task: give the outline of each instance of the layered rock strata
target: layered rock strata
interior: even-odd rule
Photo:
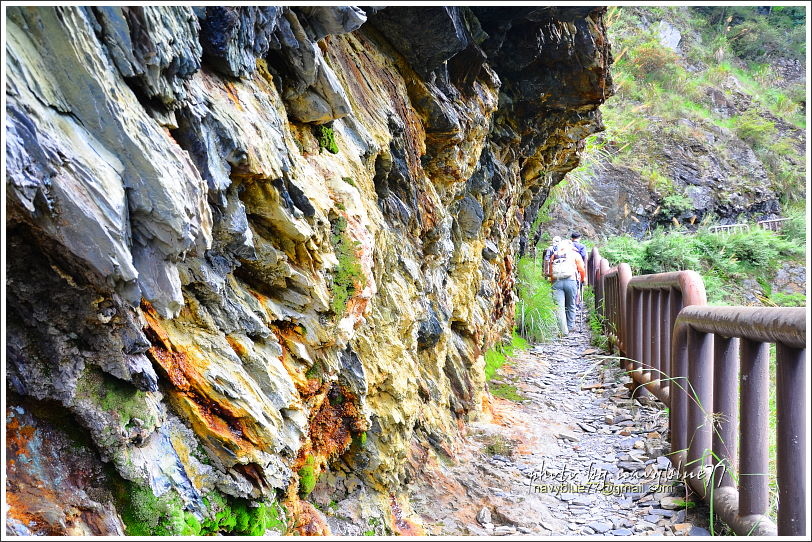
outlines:
[[[601,128],[598,106],[611,92],[609,49],[600,8],[115,7],[15,7],[7,11],[7,390],[9,532],[20,534],[259,534],[266,531],[320,534],[332,528],[306,497],[313,488],[337,501],[368,502],[382,532],[409,532],[409,506],[399,491],[409,479],[408,457],[416,449],[453,450],[453,436],[482,406],[484,351],[512,329],[514,257],[548,189],[576,165],[583,138]]]

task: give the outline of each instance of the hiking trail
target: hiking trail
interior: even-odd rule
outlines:
[[[627,377],[614,360],[590,345],[588,331],[536,345],[513,356],[512,361],[501,368],[489,386],[514,385],[523,400],[514,401],[494,396],[482,419],[468,425],[468,432],[453,459],[427,460],[422,477],[410,485],[413,508],[422,518],[427,534],[446,535],[692,535],[709,535],[707,506],[688,497],[666,458],[668,413],[652,399],[632,400]],[[593,482],[592,486],[573,487],[580,482]]]

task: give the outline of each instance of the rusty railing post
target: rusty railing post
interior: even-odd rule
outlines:
[[[604,321],[606,317],[605,300],[605,285],[604,276],[608,273],[609,269],[609,265],[606,259],[601,257],[599,261],[599,272],[598,283],[600,284],[601,306],[597,309],[601,317]]]
[[[627,263],[622,263],[618,265],[618,289],[619,311],[620,329],[618,333],[621,343],[621,354],[626,357],[629,357],[629,348],[627,328],[628,324],[627,299],[627,290],[629,281],[632,276],[631,269]]]
[[[661,308],[661,290],[657,289],[651,291],[651,308],[650,315],[652,321],[651,330],[651,361],[650,359],[652,385],[657,388],[661,387],[660,382],[663,377],[660,356],[660,334],[661,318],[660,314]]]
[[[739,476],[739,515],[764,514],[767,508],[768,486],[768,441],[767,437],[769,397],[768,381],[769,377],[769,345],[763,342],[741,339],[740,344],[741,355],[740,400],[740,418],[742,426],[748,429],[741,434],[740,447]]]
[[[689,429],[687,461],[685,465],[686,471],[690,476],[689,481],[694,489],[702,495],[705,496],[704,475],[705,467],[710,464],[712,446],[711,431],[712,420],[711,415],[713,406],[712,399],[713,335],[689,327],[688,334],[688,356],[690,360],[688,368],[688,381],[689,385],[688,394],[687,425]]]
[[[660,366],[660,380],[659,384],[661,389],[670,391],[670,379],[671,375],[670,370],[671,336],[673,322],[671,319],[671,311],[670,307],[671,299],[671,287],[660,291],[660,310],[659,314],[660,326],[659,340],[660,352],[659,358]]]
[[[683,470],[686,462],[688,442],[687,427],[688,397],[689,390],[688,381],[688,325],[675,323],[672,339],[671,372],[672,384],[670,390],[670,399],[669,422],[671,441],[671,456],[672,462],[678,470]]]
[[[712,443],[712,448],[714,452],[714,473],[716,473],[716,464],[722,464],[722,480],[713,480],[717,485],[726,487],[735,485],[731,472],[735,470],[736,442],[738,435],[738,427],[737,404],[739,364],[738,339],[734,338],[727,338],[717,335],[714,341],[714,368],[713,393],[714,429]]]
[[[805,357],[805,349],[792,348],[779,343],[776,347],[776,382],[778,393],[776,398],[777,420],[777,476],[779,500],[780,505],[778,511],[778,534],[784,536],[801,536],[805,535],[806,517],[806,496],[805,492],[807,428],[809,423],[805,418],[805,388],[806,384]]]

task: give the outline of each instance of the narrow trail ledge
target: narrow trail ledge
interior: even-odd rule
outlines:
[[[707,535],[708,515],[705,505],[688,497],[667,460],[667,411],[651,399],[632,400],[627,382],[631,381],[610,357],[589,345],[587,333],[574,334],[517,354],[509,365],[504,366],[491,384],[492,388],[505,384],[515,386],[523,400],[513,401],[494,396],[481,421],[470,424],[468,434],[448,458],[426,450],[414,466],[420,476],[410,488],[414,510],[421,515],[428,534],[515,535]]]

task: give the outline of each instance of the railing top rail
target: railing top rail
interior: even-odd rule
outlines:
[[[688,325],[700,332],[713,333],[728,337],[738,337],[762,342],[779,343],[795,348],[805,348],[806,338],[806,308],[747,307],[705,306],[691,306],[683,309],[677,318],[676,325]]]
[[[641,275],[632,277],[629,282],[629,288],[641,290],[650,290],[672,288],[676,288],[680,289],[683,295],[684,305],[705,305],[707,301],[704,283],[700,275],[694,271],[688,270],[680,271],[647,275]]]
[[[782,217],[784,218],[769,219],[758,221],[759,224],[766,223],[770,223],[781,222],[786,221],[791,219],[788,217]]]
[[[606,278],[617,275],[621,276],[625,275],[631,278],[631,269],[629,265],[625,263],[622,263],[618,265],[611,267],[608,272],[602,275]]]

